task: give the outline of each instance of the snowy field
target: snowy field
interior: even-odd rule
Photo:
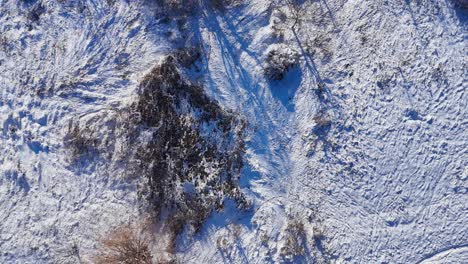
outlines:
[[[258,0],[238,1],[222,9],[216,9],[206,0],[198,12],[188,16],[185,28],[181,29],[176,20],[162,23],[161,13],[156,5],[134,1],[104,1],[0,0],[0,197],[0,263],[88,263],[100,236],[112,227],[142,219],[148,210],[137,193],[144,180],[139,177],[121,177],[123,169],[115,158],[102,157],[92,162],[72,165],[72,156],[64,140],[72,124],[84,119],[101,141],[123,142],[109,120],[135,102],[139,84],[155,64],[183,43],[195,43],[202,46],[202,56],[192,77],[204,87],[204,91],[224,108],[237,113],[247,120],[244,162],[240,177],[240,188],[252,205],[249,210],[240,210],[228,201],[223,211],[212,213],[198,233],[179,235],[175,252],[179,263],[468,263],[468,181],[467,11],[447,0],[420,1],[398,0],[327,0],[303,1],[296,9],[281,1]],[[268,55],[275,48],[298,56],[295,65],[279,80],[270,80],[263,75]],[[293,239],[301,246],[299,250],[289,249]]]

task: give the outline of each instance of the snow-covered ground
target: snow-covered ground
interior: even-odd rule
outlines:
[[[123,182],[110,171],[89,170],[82,172],[70,167],[70,153],[63,148],[63,139],[71,120],[77,121],[84,117],[118,109],[129,102],[142,75],[151,68],[160,55],[167,49],[164,40],[158,38],[158,28],[151,28],[151,22],[139,18],[144,15],[140,8],[122,3],[112,9],[100,1],[60,3],[56,1],[42,1],[43,12],[37,21],[31,18],[30,13],[39,3],[26,4],[21,1],[0,1],[1,50],[0,55],[1,75],[0,121],[2,125],[0,165],[0,263],[72,263],[77,261],[73,248],[80,247],[82,252],[88,252],[94,245],[99,235],[110,226],[127,221],[138,213],[137,193],[131,183]]]
[[[246,138],[245,164],[241,177],[241,187],[254,207],[244,213],[228,203],[224,212],[213,213],[200,232],[194,236],[182,235],[178,241],[177,256],[182,263],[468,263],[468,151],[466,79],[467,73],[467,10],[456,9],[450,1],[317,0],[304,2],[299,10],[290,10],[282,1],[253,0],[219,11],[206,4],[196,16],[189,18],[188,38],[203,43],[201,82],[209,95],[227,109],[240,113],[249,123]],[[153,8],[133,1],[34,1],[0,0],[0,147],[0,263],[79,263],[92,253],[99,236],[113,226],[131,221],[144,214],[137,192],[138,179],[123,179],[110,161],[103,160],[99,165],[80,168],[70,165],[70,155],[63,140],[71,121],[110,115],[134,102],[139,81],[160,59],[179,43],[185,32],[176,32],[177,22],[160,24]],[[300,55],[299,67],[292,68],[281,81],[266,81],[263,69],[268,51],[275,46],[288,47]],[[303,253],[291,259],[287,249],[294,222],[302,223],[301,237]],[[102,138],[118,141],[108,133],[109,129],[99,123],[94,125]],[[292,28],[296,11],[299,22]]]

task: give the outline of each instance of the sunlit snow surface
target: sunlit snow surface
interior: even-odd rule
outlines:
[[[446,1],[427,1],[323,0],[306,2],[302,22],[293,33],[289,21],[284,22],[284,43],[302,54],[300,66],[291,70],[282,81],[268,82],[263,76],[263,63],[269,47],[279,41],[271,36],[275,16],[268,0],[254,0],[222,12],[205,7],[190,24],[190,38],[202,40],[205,54],[202,69],[203,83],[208,94],[226,108],[239,112],[249,121],[245,167],[241,178],[243,190],[253,202],[253,210],[241,213],[228,203],[225,212],[213,214],[198,235],[179,239],[178,258],[185,263],[275,263],[285,261],[282,251],[285,241],[285,230],[291,217],[302,220],[307,238],[304,257],[295,258],[294,262],[384,263],[468,263],[468,253],[467,82],[467,13]],[[70,166],[70,158],[62,142],[71,119],[111,112],[133,102],[137,85],[143,75],[174,45],[168,30],[174,31],[176,23],[160,24],[150,8],[133,2],[109,1],[0,1],[0,210],[0,263],[74,263],[79,261],[72,250],[76,244],[83,259],[92,252],[98,236],[112,226],[130,221],[140,214],[135,184],[137,180],[122,180],[104,166],[90,166],[79,169]],[[220,249],[220,238],[227,238],[227,244]]]

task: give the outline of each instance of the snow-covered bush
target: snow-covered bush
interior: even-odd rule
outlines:
[[[128,113],[126,109],[122,111],[115,109],[111,109],[83,115],[70,120],[63,139],[64,146],[68,151],[72,167],[80,170],[101,162],[108,162],[112,163],[112,159],[117,160],[127,156],[130,148],[123,147],[131,129],[128,126],[135,126],[129,122]]]
[[[286,73],[292,68],[297,65],[299,60],[299,56],[297,52],[289,47],[285,44],[279,44],[273,46],[267,53],[264,68],[264,73],[267,78],[271,80],[279,80],[283,79]]]
[[[40,3],[36,5],[29,11],[28,16],[28,20],[31,22],[35,22],[39,21],[40,18],[46,11],[45,7],[41,4],[43,3]]]

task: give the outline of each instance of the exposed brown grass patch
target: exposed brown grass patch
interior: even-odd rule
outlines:
[[[116,228],[107,233],[106,236],[101,239],[98,252],[95,257],[93,257],[92,262],[98,264],[153,264],[152,259],[153,257],[150,250],[150,239],[142,226],[125,225]]]

